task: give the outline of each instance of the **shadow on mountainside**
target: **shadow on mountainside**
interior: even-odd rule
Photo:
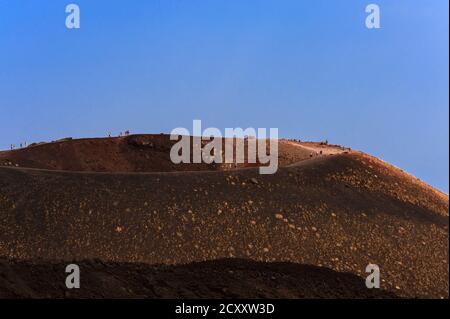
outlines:
[[[66,275],[65,270],[67,263],[20,262],[0,260],[0,298],[398,298],[395,294],[379,289],[370,289],[366,288],[364,279],[353,274],[337,272],[327,268],[284,262],[268,263],[239,259],[222,259],[174,266],[162,265],[150,265],[139,263],[109,263],[96,260],[87,260],[79,262],[81,283],[80,289],[66,289],[65,284]]]

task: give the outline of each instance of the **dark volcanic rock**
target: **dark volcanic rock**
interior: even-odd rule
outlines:
[[[363,278],[347,273],[340,273],[326,268],[288,263],[266,263],[237,259],[225,259],[177,266],[149,265],[138,263],[116,263],[96,261],[81,261],[76,264],[80,267],[80,289],[67,289],[65,285],[65,263],[57,263],[0,261],[0,298],[398,298],[395,294],[379,289],[367,289]]]
[[[0,258],[7,260],[31,260],[30,273],[45,266],[46,260],[60,260],[64,263],[74,260],[97,259],[105,263],[115,262],[111,268],[126,279],[127,263],[144,263],[155,272],[154,264],[176,265],[227,258],[236,258],[267,262],[283,262],[329,268],[337,274],[348,273],[364,279],[366,266],[370,263],[380,266],[383,290],[404,297],[448,297],[448,196],[396,168],[368,155],[351,151],[347,154],[330,155],[329,147],[304,142],[301,146],[284,143],[280,158],[283,164],[275,175],[259,175],[257,167],[225,171],[207,164],[179,167],[171,163],[167,153],[152,148],[129,146],[126,139],[89,139],[47,144],[23,150],[0,153],[0,159],[7,159],[26,167],[78,170],[85,172],[58,171],[0,166]],[[151,138],[153,145],[168,145],[168,136],[156,135]],[[323,147],[324,156],[319,155],[309,159],[310,148]],[[218,271],[216,277],[229,278],[222,271]],[[326,295],[331,288],[326,286],[320,296]],[[7,283],[10,277],[7,271],[2,280]],[[301,293],[308,297],[319,290]],[[5,260],[3,267],[16,267]],[[210,289],[203,296],[216,296]],[[92,290],[100,296],[108,291]],[[105,174],[89,170],[111,171]],[[99,278],[110,275],[99,272]],[[236,283],[233,291],[240,291]],[[283,289],[279,289],[279,296],[283,296]],[[263,289],[269,292],[270,284]]]

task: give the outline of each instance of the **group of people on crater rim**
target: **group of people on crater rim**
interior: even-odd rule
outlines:
[[[120,137],[124,136],[128,136],[130,135],[130,131],[129,130],[125,130],[127,131],[121,132],[120,131],[118,136]],[[112,136],[111,132],[108,132],[108,137],[111,138]]]
[[[20,148],[27,147],[27,143],[26,141],[22,143],[20,143],[18,148]],[[10,149],[13,150],[17,148],[18,147],[14,144],[10,144]]]
[[[26,142],[19,143],[18,147],[16,144],[10,144],[10,149],[13,150],[23,148],[28,146],[27,142],[25,141]],[[125,136],[129,136],[131,131],[127,130],[123,132],[120,132],[118,136],[120,137]],[[109,132],[108,135],[108,137],[112,137],[111,132]]]

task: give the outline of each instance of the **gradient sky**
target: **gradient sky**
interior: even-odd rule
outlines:
[[[105,136],[109,131],[116,134],[127,129],[134,133],[168,133],[177,126],[192,128],[192,119],[202,119],[203,126],[226,127],[277,127],[281,137],[328,141],[368,152],[394,164],[448,193],[449,185],[449,101],[448,0],[389,0],[383,1],[331,0],[127,0],[0,0],[0,149],[7,149],[11,143],[46,141],[68,136],[79,137]],[[365,26],[365,5],[374,2],[381,7],[381,30],[368,30]],[[81,8],[81,30],[68,30],[65,26],[65,6],[73,1]]]

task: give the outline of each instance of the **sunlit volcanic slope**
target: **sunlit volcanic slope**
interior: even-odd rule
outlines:
[[[91,260],[112,265],[124,281],[140,278],[133,267],[146,267],[150,278],[156,264],[167,264],[167,275],[177,273],[178,265],[206,261],[214,261],[206,271],[204,283],[209,282],[213,273],[222,278],[228,278],[220,270],[228,269],[222,258],[245,260],[239,268],[249,272],[256,266],[249,261],[274,262],[288,262],[294,266],[309,265],[333,270],[325,274],[339,283],[339,278],[347,278],[344,286],[334,285],[337,290],[353,286],[353,277],[344,277],[347,273],[357,277],[364,288],[365,268],[370,262],[380,267],[384,296],[381,292],[377,296],[448,297],[448,196],[394,167],[373,157],[335,146],[287,141],[280,142],[280,161],[282,165],[275,175],[260,175],[257,167],[225,170],[209,165],[175,167],[168,158],[167,136],[153,135],[149,143],[148,136],[139,142],[121,139],[77,140],[53,143],[0,154],[6,167],[0,167],[0,260],[0,273],[5,267],[14,279],[18,270],[31,266],[44,272],[47,261],[48,275],[66,262],[79,261],[85,265]],[[258,297],[258,294],[243,293],[241,286],[223,290],[241,297]],[[11,294],[11,280],[0,275],[0,291]],[[310,296],[314,291],[294,293],[295,287],[284,285],[278,291],[290,291],[291,296]],[[333,297],[337,296],[325,288],[317,297]],[[19,296],[26,296],[28,289],[41,281],[35,279]],[[85,266],[100,277],[108,275],[95,268]],[[256,283],[248,273],[249,282],[235,281],[250,286]],[[355,296],[367,296],[358,289],[349,292]],[[98,297],[109,296],[92,288],[91,294],[98,292]],[[265,296],[273,296],[268,283]],[[211,298],[216,288],[208,286]],[[165,139],[160,146],[155,142],[158,138]],[[268,280],[273,277],[269,273],[261,275]],[[190,273],[191,265],[180,272]],[[180,292],[172,292],[172,297],[180,296]],[[146,154],[152,163],[145,164]],[[92,172],[92,170],[107,170],[111,172]],[[324,277],[312,277],[321,282]],[[120,156],[110,158],[116,151]]]
[[[258,166],[258,164],[247,163],[234,165],[226,164],[217,165],[200,163],[196,164],[174,164],[170,158],[170,149],[177,142],[171,140],[169,135],[159,134],[157,135],[133,135],[124,137],[112,138],[67,139],[46,143],[41,143],[17,150],[0,152],[0,166],[14,166],[56,170],[110,172],[159,172],[204,170],[226,170],[243,167]],[[291,164],[312,157],[323,155],[343,152],[345,149],[338,146],[324,145],[320,143],[296,143],[282,140],[279,144],[279,161],[282,166]],[[248,148],[248,140],[244,141],[246,152]],[[203,144],[208,143],[204,140]]]

